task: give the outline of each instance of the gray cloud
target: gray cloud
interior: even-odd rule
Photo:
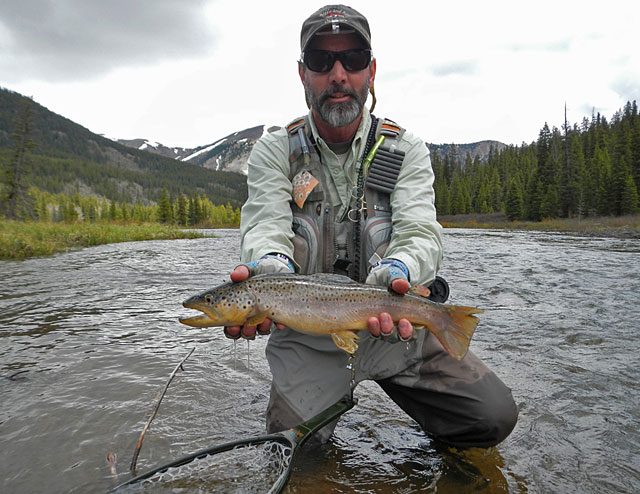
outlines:
[[[632,100],[640,101],[640,82],[632,73],[626,73],[617,77],[615,81],[612,83],[611,88],[619,97],[625,101],[634,101]]]
[[[566,52],[570,49],[571,43],[571,38],[566,38],[562,39],[557,39],[549,42],[521,43],[515,43],[508,46],[513,51],[517,52],[528,51],[555,52]]]
[[[53,80],[68,80],[89,78],[106,73],[117,67],[144,65],[164,59],[180,57],[190,58],[207,52],[213,46],[214,34],[206,22],[203,10],[208,0],[147,0],[4,0],[0,16],[0,75],[13,81],[30,78]]]
[[[452,75],[474,75],[477,71],[477,61],[467,60],[465,61],[454,61],[432,66],[429,71],[435,76],[440,77],[444,77]]]

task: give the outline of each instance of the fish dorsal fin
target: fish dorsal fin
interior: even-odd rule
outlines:
[[[429,298],[430,294],[431,294],[430,290],[426,287],[419,285],[415,285],[417,286],[412,286],[409,290],[409,292],[417,296],[425,298]]]
[[[308,274],[309,278],[314,278],[320,281],[336,283],[343,284],[356,284],[358,283],[346,276],[338,274],[330,273],[316,273],[309,276]]]
[[[331,336],[334,343],[341,349],[352,355],[355,353],[358,347],[357,341],[359,337],[355,332],[350,331],[332,331]]]

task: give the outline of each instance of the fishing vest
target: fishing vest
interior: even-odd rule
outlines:
[[[405,130],[388,119],[377,119],[372,115],[372,121],[364,153],[357,163],[357,193],[352,195],[349,211],[345,218],[338,218],[333,203],[339,203],[329,196],[330,171],[322,164],[320,153],[311,132],[307,116],[295,120],[288,125],[290,173],[289,177],[293,186],[293,199],[291,206],[293,215],[294,257],[303,275],[324,272],[342,274],[362,283],[366,278],[370,267],[384,256],[390,241],[392,231],[390,195],[394,188],[403,162],[404,152],[398,150],[397,146]],[[381,134],[386,137],[364,177],[362,162]]]

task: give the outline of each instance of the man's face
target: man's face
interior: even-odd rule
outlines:
[[[357,72],[347,71],[337,59],[329,72],[314,72],[301,65],[299,69],[300,76],[304,86],[307,99],[313,110],[331,127],[343,127],[355,121],[361,113],[369,92],[369,88],[373,83],[375,75],[375,60],[366,68]],[[362,40],[355,34],[334,34],[329,35],[316,35],[308,46],[316,50],[341,51],[364,48]]]

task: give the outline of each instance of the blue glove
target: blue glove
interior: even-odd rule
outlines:
[[[386,258],[388,259],[383,259],[373,265],[366,279],[366,284],[369,284],[383,286],[390,288],[393,281],[400,278],[409,281],[409,273],[408,269],[404,263],[396,259]]]
[[[288,257],[282,254],[276,253],[270,253],[263,256],[259,259],[245,264],[249,270],[250,277],[261,274],[286,273],[295,271],[294,265]]]

